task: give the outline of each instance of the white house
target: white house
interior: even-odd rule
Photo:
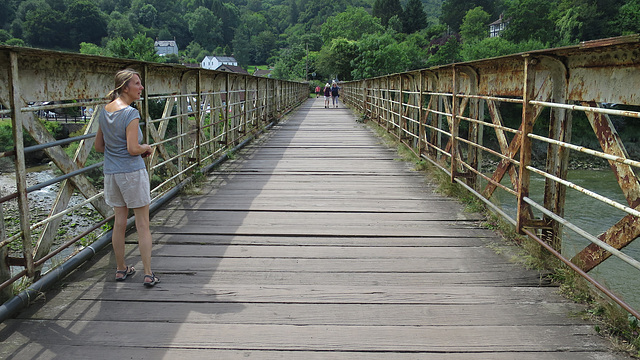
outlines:
[[[154,45],[156,52],[159,56],[164,56],[170,54],[174,54],[178,55],[178,48],[175,40],[159,41],[157,39],[154,43]]]
[[[217,70],[220,66],[225,65],[238,66],[237,60],[233,57],[225,56],[206,56],[201,63],[201,67],[205,69]]]
[[[504,14],[500,14],[499,19],[489,24],[489,36],[492,37],[499,37],[501,32],[504,31],[509,24],[509,19],[504,20],[503,15]]]

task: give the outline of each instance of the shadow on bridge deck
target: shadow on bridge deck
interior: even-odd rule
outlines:
[[[321,99],[310,99],[285,121],[210,176],[199,190],[175,199],[153,216],[153,267],[163,281],[153,289],[144,289],[140,272],[123,283],[113,281],[115,262],[110,252],[102,253],[69,277],[59,289],[48,294],[45,301],[0,324],[1,358],[76,359],[157,358],[210,359],[214,358],[309,359],[615,359],[625,358],[610,351],[607,342],[595,334],[592,326],[568,315],[579,308],[555,295],[556,289],[541,281],[538,273],[521,269],[485,245],[499,240],[495,233],[477,226],[478,215],[464,213],[458,203],[434,193],[433,187],[386,148],[345,108],[324,109]],[[134,234],[128,236],[129,261],[141,268]]]

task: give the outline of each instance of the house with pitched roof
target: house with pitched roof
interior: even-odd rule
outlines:
[[[226,56],[206,56],[201,63],[201,67],[205,69],[217,70],[220,66],[225,65],[234,66],[238,66],[238,62],[234,57]]]
[[[503,14],[500,14],[499,19],[489,24],[489,36],[492,37],[499,37],[501,33],[501,32],[505,30],[509,24],[509,19],[505,19],[503,18]]]
[[[178,55],[178,48],[177,44],[175,40],[155,40],[154,45],[156,52],[159,56],[165,56],[170,54],[174,54]]]

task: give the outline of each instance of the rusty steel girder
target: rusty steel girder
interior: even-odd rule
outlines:
[[[538,136],[536,141],[547,141],[546,161],[542,173],[546,173],[542,207],[560,218],[564,217],[567,186],[553,179],[566,179],[571,141],[572,113],[584,110],[601,145],[603,155],[616,158],[609,162],[630,208],[640,210],[640,185],[632,165],[621,163],[628,155],[607,115],[598,111],[600,104],[616,104],[640,106],[640,93],[636,90],[640,80],[640,35],[631,35],[622,37],[585,42],[578,45],[554,49],[545,49],[495,58],[441,66],[403,74],[407,77],[421,76],[419,91],[429,96],[428,101],[421,102],[420,129],[418,145],[420,154],[449,172],[452,181],[462,178],[466,181],[470,175],[480,176],[474,148],[462,149],[456,145],[463,140],[470,144],[483,141],[475,134],[474,124],[470,125],[467,139],[460,139],[458,116],[467,116],[476,119],[486,110],[494,127],[499,152],[502,156],[482,193],[486,201],[490,199],[505,175],[509,173],[513,193],[517,194],[518,210],[515,222],[520,231],[535,232],[559,251],[563,223],[545,214],[537,218],[525,198],[530,201],[529,175],[531,162],[532,140],[529,135],[544,109],[550,109],[547,140]],[[632,214],[628,214],[598,237],[618,250],[639,237],[638,218]],[[504,125],[498,104],[502,102],[520,103],[523,108],[521,123],[515,135],[509,140],[502,129]],[[587,271],[602,262],[610,254],[593,243],[573,259]],[[391,130],[389,108],[383,100],[377,99],[362,106],[378,117],[381,124]],[[368,93],[388,94],[392,78],[398,78],[398,73],[390,76],[368,80]],[[476,110],[465,101],[469,99],[483,99],[487,109]],[[356,81],[343,85],[358,93],[361,82]],[[622,116],[640,117],[639,112],[629,111]],[[443,163],[443,154],[448,155],[449,164]],[[571,108],[575,103],[582,104],[581,108]],[[472,171],[461,171],[460,165]],[[440,140],[448,134],[452,135],[446,140]]]

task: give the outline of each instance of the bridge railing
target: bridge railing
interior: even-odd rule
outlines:
[[[4,168],[15,174],[15,181],[5,181],[0,191],[0,216],[4,219],[0,229],[0,298],[5,300],[13,294],[13,284],[19,280],[27,285],[48,269],[54,268],[71,254],[87,247],[104,232],[103,225],[112,220],[113,210],[103,201],[102,156],[92,149],[98,125],[97,114],[106,103],[105,96],[113,87],[113,77],[118,70],[128,67],[135,69],[142,75],[143,97],[135,103],[141,114],[141,125],[146,142],[155,147],[155,152],[146,161],[152,185],[152,206],[195,174],[224,157],[236,147],[267,127],[308,97],[308,86],[304,84],[240,74],[180,66],[22,48],[0,46],[0,125],[11,128],[12,133],[0,155]],[[89,118],[81,132],[59,140],[48,130],[46,113],[70,113]],[[38,153],[52,164],[54,174],[45,179],[34,177],[29,168],[31,159]],[[55,194],[55,201],[45,205],[40,204],[42,191]],[[78,226],[79,218],[90,219],[87,226]]]
[[[638,135],[620,137],[618,130],[624,124],[629,132],[639,128],[640,82],[640,45],[638,35],[582,43],[578,46],[529,52],[515,55],[431,68],[341,84],[344,101],[369,119],[378,123],[416,153],[448,174],[453,182],[461,184],[481,200],[491,209],[516,227],[517,231],[534,239],[636,317],[640,296],[629,289],[638,289],[640,248],[633,242],[640,234],[640,183],[635,171],[640,165],[639,158],[630,156],[627,147],[637,142]],[[602,183],[612,181],[620,196],[604,196],[596,189],[589,189],[568,177],[570,164],[578,160],[585,164],[608,163],[611,173],[600,175]],[[572,143],[572,131],[592,132],[593,148]],[[585,222],[602,222],[602,233],[591,233],[583,228]],[[581,237],[570,245],[563,238],[563,234]],[[597,213],[615,214],[610,224]],[[586,221],[582,215],[587,210],[597,215]],[[588,204],[577,208],[572,203]]]

